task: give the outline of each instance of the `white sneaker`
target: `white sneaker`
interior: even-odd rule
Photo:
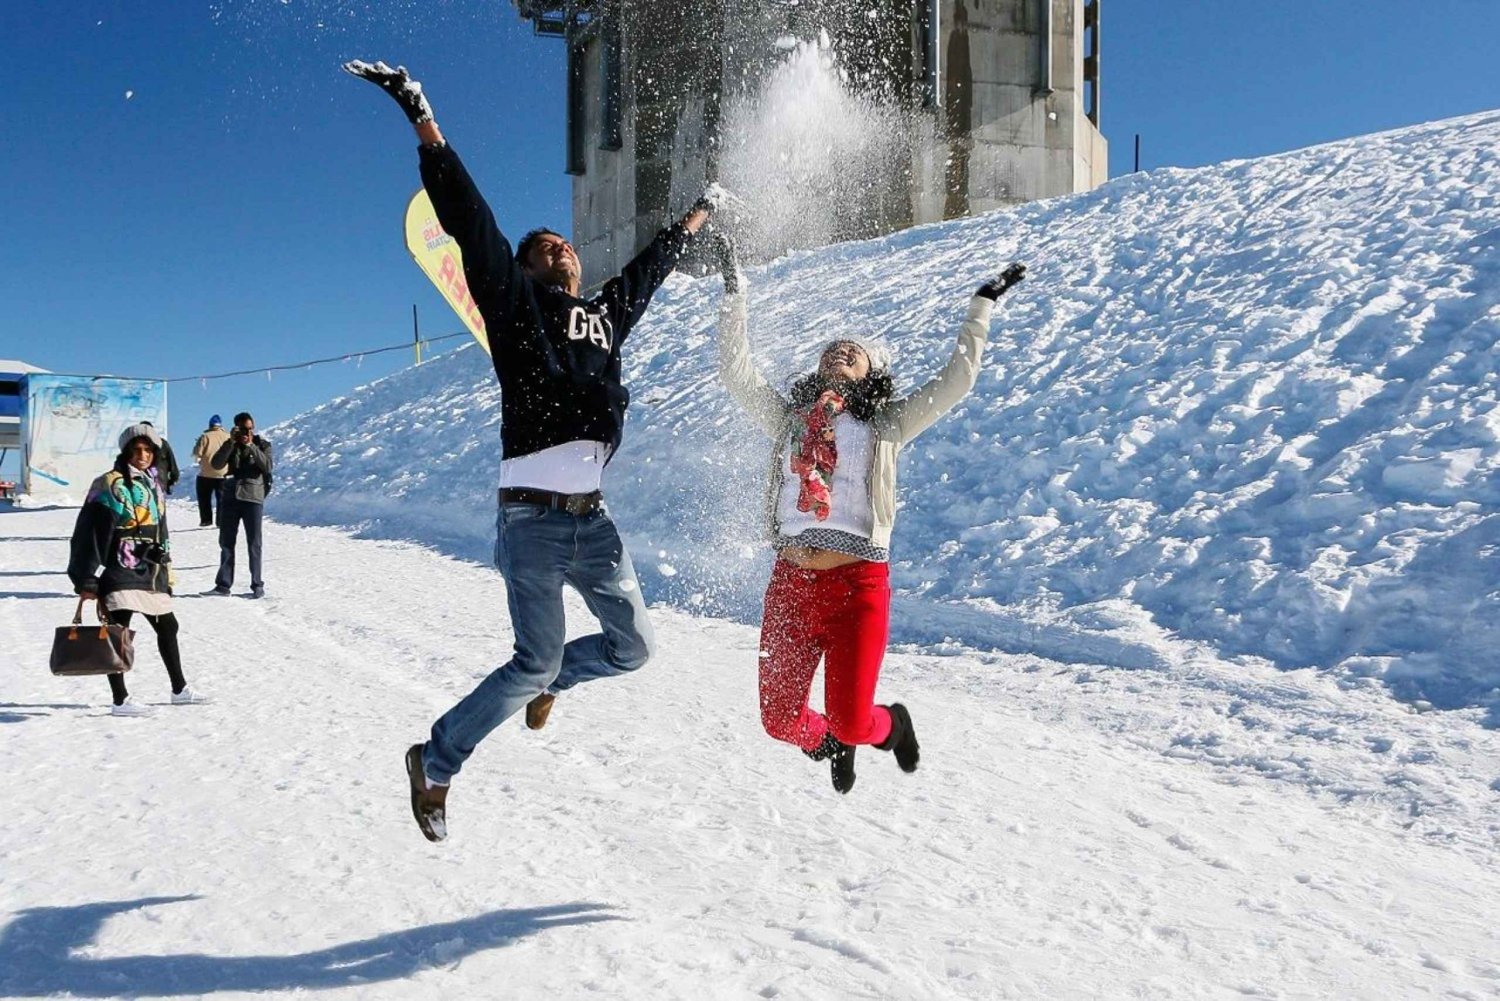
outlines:
[[[141,717],[151,715],[153,710],[149,707],[134,702],[132,697],[127,696],[123,703],[112,706],[111,715],[119,717]]]
[[[191,687],[187,686],[182,691],[175,693],[171,696],[171,704],[176,705],[191,705],[206,704],[212,701],[209,697],[197,692]]]

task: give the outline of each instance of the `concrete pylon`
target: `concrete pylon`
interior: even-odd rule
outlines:
[[[786,57],[789,39],[829,38],[843,83],[860,98],[897,108],[911,126],[900,156],[884,161],[884,177],[838,207],[841,216],[817,234],[821,241],[867,237],[916,224],[1089,189],[1107,179],[1107,146],[1099,130],[1099,0],[803,0],[795,5],[775,0],[513,0],[521,15],[568,46],[568,172],[573,175],[573,235],[589,280],[612,274],[720,173],[727,102],[755,92]]]

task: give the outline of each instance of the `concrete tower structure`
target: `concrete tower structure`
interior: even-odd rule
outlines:
[[[539,35],[559,37],[568,50],[567,171],[573,175],[573,240],[589,276],[613,273],[670,218],[683,211],[707,181],[718,179],[724,108],[729,95],[752,93],[786,56],[786,39],[828,37],[851,90],[901,110],[915,125],[901,155],[867,197],[848,200],[827,239],[859,238],[1035,199],[1088,190],[1107,180],[1107,146],[1099,130],[1099,0],[637,0],[512,0]]]

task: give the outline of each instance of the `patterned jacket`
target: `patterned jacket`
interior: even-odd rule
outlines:
[[[120,590],[143,590],[171,594],[170,547],[164,492],[154,468],[143,473],[121,460],[114,469],[95,480],[74,526],[68,572],[76,593],[93,592],[101,598]]]

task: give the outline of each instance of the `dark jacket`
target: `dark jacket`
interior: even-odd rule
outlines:
[[[646,309],[655,291],[676,266],[692,236],[680,224],[667,228],[592,299],[580,299],[525,275],[482,196],[451,146],[420,146],[421,175],[441,226],[459,244],[469,291],[484,321],[492,360],[501,388],[503,459],[515,458],[578,439],[608,443],[612,457],[620,442],[629,393],[621,383],[620,347]]]
[[[249,503],[262,504],[271,489],[273,465],[272,446],[259,435],[254,435],[249,443],[239,444],[232,438],[224,443],[215,453],[210,463],[214,469],[227,469],[223,490],[232,492],[233,499]]]
[[[120,590],[141,590],[171,594],[170,545],[166,517],[165,496],[154,468],[144,473],[120,459],[111,471],[95,480],[78,515],[72,537],[68,575],[77,592],[92,592],[102,597]]]
[[[159,474],[159,480],[166,494],[170,494],[180,479],[180,469],[174,453],[168,441],[162,437],[160,448],[154,465]]]

